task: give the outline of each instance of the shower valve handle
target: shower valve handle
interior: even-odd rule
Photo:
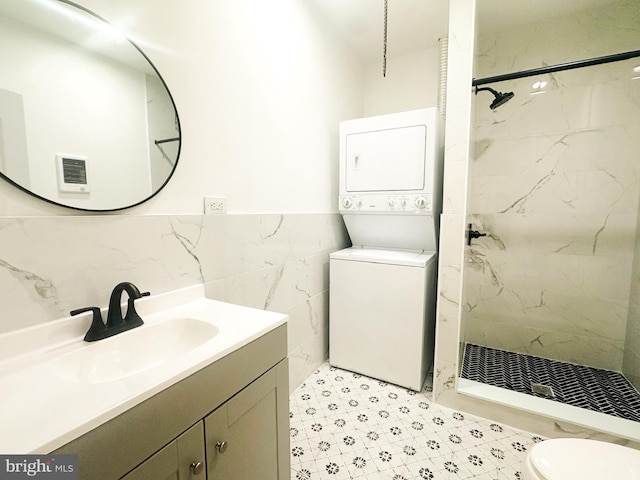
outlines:
[[[472,224],[469,224],[468,235],[468,241],[467,243],[470,247],[471,243],[471,240],[474,239],[481,237],[487,236],[487,234],[486,233],[482,233],[478,231],[472,230]]]

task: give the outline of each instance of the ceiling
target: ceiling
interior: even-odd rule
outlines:
[[[425,49],[437,47],[439,38],[447,35],[448,27],[449,0],[387,0],[388,7],[387,14],[387,57],[394,57]],[[328,19],[365,64],[382,59],[383,50],[384,0],[311,0]],[[497,30],[505,26],[512,26],[541,20],[546,17],[564,15],[579,10],[611,3],[617,0],[478,0],[477,14],[478,22],[484,31]]]
[[[438,38],[447,35],[449,0],[388,0],[387,19],[387,56],[392,57],[426,49],[437,47]],[[383,52],[384,0],[312,0],[364,62],[369,63],[381,59]]]

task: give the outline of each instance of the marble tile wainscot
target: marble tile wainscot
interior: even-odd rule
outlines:
[[[290,383],[292,390],[323,362],[327,355],[328,295],[328,256],[330,252],[348,247],[349,240],[340,215],[330,213],[295,214],[255,214],[202,215],[87,215],[32,217],[0,217],[0,310],[2,317],[0,332],[15,330],[58,319],[80,305],[106,305],[113,286],[122,281],[131,281],[153,295],[197,284],[204,284],[208,297],[241,305],[286,313],[290,317],[288,347],[290,362]]]

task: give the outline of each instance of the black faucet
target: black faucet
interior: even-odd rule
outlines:
[[[99,307],[87,307],[71,311],[70,314],[75,315],[89,311],[93,311],[93,316],[92,323],[84,338],[85,341],[90,342],[100,340],[140,326],[144,323],[135,310],[134,301],[142,297],[150,295],[148,292],[141,293],[135,285],[129,282],[124,282],[117,285],[113,290],[110,298],[106,324],[103,321]],[[124,290],[129,295],[126,314],[122,318],[121,303],[121,298]]]

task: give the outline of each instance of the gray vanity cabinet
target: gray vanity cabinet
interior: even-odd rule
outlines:
[[[281,395],[287,395],[286,368],[282,365],[278,365],[267,372],[184,433],[125,476],[121,480],[148,480],[152,479],[175,480],[199,479],[222,480],[288,480],[290,475],[287,457],[289,453],[287,422],[282,422],[282,415],[288,416],[288,408],[284,408]]]
[[[79,480],[187,480],[290,480],[288,374],[286,325],[282,325],[229,354],[53,452],[57,454],[77,454],[79,461]]]
[[[207,469],[209,479],[222,480],[254,480],[258,479],[283,480],[290,478],[288,459],[279,457],[279,453],[289,454],[289,444],[283,445],[283,441],[288,442],[289,432],[279,427],[288,423],[281,416],[288,416],[288,412],[279,407],[284,403],[277,397],[289,394],[283,390],[286,386],[283,378],[278,379],[277,369],[272,369],[205,418]]]
[[[148,480],[152,479],[175,480],[181,480],[205,478],[204,469],[205,452],[204,447],[204,435],[203,422],[201,421],[192,427],[124,477],[122,480]]]

